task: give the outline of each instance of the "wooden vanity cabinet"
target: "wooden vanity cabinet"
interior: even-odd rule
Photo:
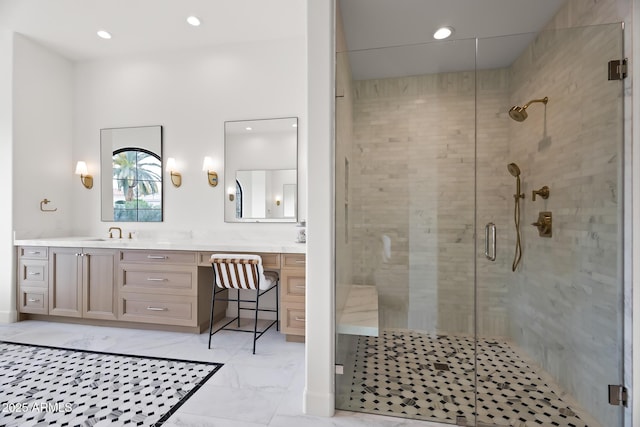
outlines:
[[[306,313],[305,309],[306,287],[306,258],[305,254],[290,254],[286,253],[282,255],[282,264],[280,276],[281,286],[281,306],[280,310],[281,324],[281,330],[289,341],[303,341],[305,335]]]
[[[201,332],[208,329],[213,285],[213,270],[208,262],[213,251],[203,252],[187,251],[89,248],[75,247],[35,247],[19,246],[17,262],[18,311],[27,318],[45,319],[50,316],[84,319],[91,324],[143,324],[184,331]],[[306,259],[304,254],[278,253],[256,253],[261,256],[265,270],[280,271],[280,306],[281,332],[287,335],[287,340],[303,341],[305,333],[305,302],[306,286],[305,269]],[[226,316],[227,302],[216,303],[215,320],[220,320]]]
[[[136,322],[189,327],[202,331],[208,326],[210,314],[211,287],[212,281],[211,272],[205,270],[198,272],[198,258],[196,252],[185,251],[124,250],[120,254],[118,281],[118,311],[120,320]],[[226,304],[220,304],[216,309],[215,319],[222,318],[226,309]]]
[[[18,309],[21,313],[44,314],[48,314],[48,285],[49,281],[48,272],[48,248],[36,247],[20,247],[18,253]]]
[[[82,270],[83,318],[111,320],[116,320],[117,316],[116,283],[117,251],[109,249],[84,248],[82,255]]]
[[[115,291],[116,251],[110,249],[80,248],[55,248],[49,248],[48,315],[93,319],[116,320]]]

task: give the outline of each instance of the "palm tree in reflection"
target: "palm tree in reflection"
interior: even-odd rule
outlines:
[[[121,190],[124,195],[126,201],[133,201],[138,196],[143,196],[155,194],[159,192],[158,184],[161,180],[160,172],[161,170],[161,163],[159,158],[152,154],[138,149],[127,148],[114,152],[113,158],[113,176],[117,183],[118,190]]]

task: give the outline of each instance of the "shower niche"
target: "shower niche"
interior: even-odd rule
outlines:
[[[498,37],[417,43],[391,47],[343,50],[337,53],[336,81],[344,96],[336,97],[336,159],[349,158],[349,183],[341,167],[336,167],[336,195],[349,194],[349,215],[336,209],[336,317],[349,308],[346,300],[352,287],[372,287],[378,295],[378,336],[336,334],[336,363],[343,367],[343,374],[336,376],[336,408],[467,426],[528,426],[537,425],[622,427],[623,409],[607,402],[607,384],[622,384],[622,354],[610,349],[623,349],[621,246],[622,83],[607,81],[600,71],[614,51],[622,56],[622,27],[618,23]],[[527,39],[519,54],[500,66],[489,62],[499,43],[515,44]],[[485,224],[495,224],[495,262],[485,258]],[[443,50],[456,59],[454,64],[436,59]],[[424,73],[417,69],[418,61],[427,64]],[[414,62],[401,62],[404,57],[415,58]],[[569,96],[566,87],[576,88]]]

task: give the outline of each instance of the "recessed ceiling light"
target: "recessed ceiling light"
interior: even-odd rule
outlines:
[[[97,34],[100,38],[105,39],[111,39],[112,37],[112,35],[108,32],[104,30],[101,30],[97,31]]]
[[[253,129],[251,127],[247,127],[245,128],[247,131],[251,131]]]
[[[297,124],[295,123],[291,125],[293,126],[292,127],[296,128],[297,126]]]
[[[189,16],[187,19],[187,21],[190,25],[195,26],[199,26],[201,23],[200,19],[195,16]]]
[[[439,27],[433,35],[434,39],[440,40],[445,39],[449,37],[453,34],[454,30],[452,27]]]

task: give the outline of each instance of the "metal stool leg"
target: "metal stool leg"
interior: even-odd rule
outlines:
[[[259,303],[260,289],[256,289],[256,302],[255,311],[254,326],[253,347],[253,354],[255,354],[255,352],[257,337],[256,339],[257,333],[257,327],[258,313]]]
[[[239,329],[240,325],[240,289],[238,289],[236,290],[237,296],[237,326]]]
[[[211,346],[212,333],[214,318],[214,306],[215,302],[216,290],[215,282],[214,280],[213,288],[213,292],[211,304],[210,322],[209,333],[208,347],[210,350]]]
[[[279,307],[279,277],[276,283],[276,330],[280,332],[280,326]]]

